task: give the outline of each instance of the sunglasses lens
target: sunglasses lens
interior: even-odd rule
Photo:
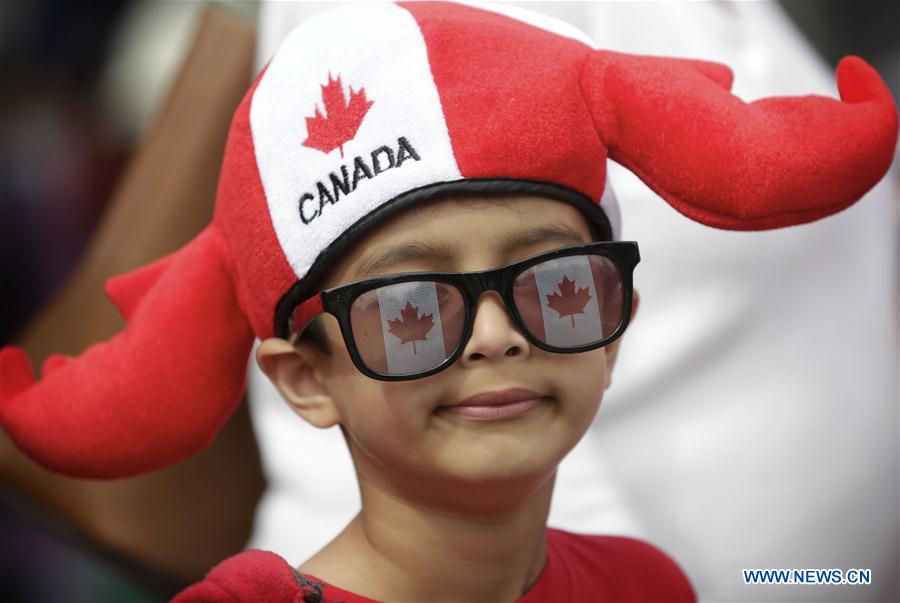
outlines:
[[[375,373],[392,376],[410,375],[430,370],[440,365],[455,351],[463,332],[465,321],[465,306],[462,294],[455,286],[435,281],[413,281],[389,285],[368,291],[355,299],[350,308],[350,316],[353,338],[363,363]]]
[[[533,266],[519,274],[514,282],[513,293],[518,311],[530,332],[539,340],[554,347],[573,348],[594,344],[611,336],[623,319],[624,287],[622,276],[614,263],[602,255],[590,254],[555,258]]]

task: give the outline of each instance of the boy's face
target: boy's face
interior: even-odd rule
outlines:
[[[395,382],[374,380],[359,372],[350,358],[336,320],[328,314],[322,318],[331,353],[327,355],[311,342],[302,340],[295,347],[280,339],[266,340],[259,349],[258,362],[294,410],[313,425],[324,427],[341,424],[361,478],[376,479],[393,487],[421,489],[438,484],[482,484],[551,475],[559,461],[575,446],[593,420],[609,380],[620,338],[608,346],[583,353],[558,354],[534,348],[516,328],[498,292],[487,292],[478,300],[472,335],[459,359],[447,369],[422,379]],[[322,289],[386,274],[413,271],[479,271],[503,266],[548,250],[592,241],[588,224],[577,208],[543,197],[514,195],[502,199],[472,197],[443,199],[398,213],[355,244],[331,270]],[[520,387],[537,393],[542,402],[523,415],[503,420],[475,420],[446,409],[473,395]],[[390,265],[380,264],[375,272],[364,270],[385,253],[416,241],[445,250],[441,257],[413,253]],[[507,244],[534,228],[549,227],[568,234],[549,235],[520,247]]]

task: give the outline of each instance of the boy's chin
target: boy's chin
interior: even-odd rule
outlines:
[[[495,462],[479,458],[460,459],[440,467],[440,488],[430,488],[428,496],[436,498],[429,505],[476,515],[504,514],[519,507],[543,488],[554,475],[559,463],[559,459],[545,455],[539,458],[500,459]]]

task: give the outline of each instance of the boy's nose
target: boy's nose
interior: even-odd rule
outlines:
[[[495,291],[486,291],[477,299],[472,333],[459,360],[465,364],[484,360],[496,359],[506,356],[528,355],[530,349],[529,344],[512,319],[500,294]]]

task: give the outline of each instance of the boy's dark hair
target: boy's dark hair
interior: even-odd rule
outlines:
[[[308,325],[301,335],[298,341],[310,341],[323,352],[330,357],[331,351],[324,330],[322,322],[322,316],[318,316]]]

